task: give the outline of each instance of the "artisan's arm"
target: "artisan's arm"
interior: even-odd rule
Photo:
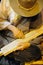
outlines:
[[[23,32],[18,29],[17,27],[13,26],[13,25],[9,25],[7,28],[12,31],[15,37],[18,38],[24,38],[24,36]],[[14,22],[15,25],[17,22],[17,20],[19,17],[11,8],[9,16],[10,22],[12,24]]]
[[[7,28],[12,31],[15,38],[24,38],[24,36],[23,32],[16,27],[12,25],[9,25]]]
[[[5,18],[8,18],[7,22],[6,21],[3,23],[3,29],[6,28],[8,29],[11,30],[14,36],[17,38],[23,38],[24,36],[23,32],[18,29],[18,28],[12,25],[11,25],[14,20],[14,23],[18,23],[16,21],[20,17],[13,10],[10,6],[9,0],[3,0],[1,1],[1,5],[2,5],[2,10],[5,17]],[[6,19],[5,19],[6,20]],[[9,22],[8,22],[9,21]]]

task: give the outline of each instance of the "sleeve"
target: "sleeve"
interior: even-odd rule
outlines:
[[[10,8],[10,5],[9,0],[1,0],[1,5],[3,12],[7,12],[7,14]]]
[[[20,16],[14,12],[10,5],[9,0],[2,0],[1,3],[2,5],[2,9],[5,16],[7,16],[7,17],[11,24],[13,21],[14,23],[22,16]],[[5,14],[5,12],[6,12],[6,13]]]
[[[14,12],[12,8],[10,7],[9,15],[8,19],[9,19],[11,23],[13,22],[17,22],[16,21],[18,17],[18,15]]]
[[[11,7],[10,7],[8,19],[10,20],[10,24],[11,23],[17,24],[18,22],[22,17],[15,12],[14,11]]]
[[[11,23],[5,20],[6,21],[0,22],[0,30],[2,30],[6,28],[7,26],[11,24]]]

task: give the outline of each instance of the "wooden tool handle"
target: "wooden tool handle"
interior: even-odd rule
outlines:
[[[42,26],[38,29],[34,30],[30,32],[25,35],[26,40],[24,41],[29,41],[33,39],[42,34],[43,34],[43,26]]]

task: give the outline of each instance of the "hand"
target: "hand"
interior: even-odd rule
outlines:
[[[15,38],[24,38],[24,35],[22,31],[21,31],[16,27],[12,25],[9,25],[7,28],[12,31],[13,34]]]
[[[17,50],[23,50],[29,47],[30,47],[30,43],[26,42],[27,43],[22,43],[18,44],[18,46]]]

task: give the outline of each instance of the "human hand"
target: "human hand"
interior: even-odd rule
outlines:
[[[17,47],[17,50],[23,50],[29,47],[30,47],[30,43],[26,42],[22,43],[24,42],[20,43],[19,43]]]
[[[17,38],[24,38],[24,36],[23,32],[16,27],[12,25],[10,25],[7,27],[10,31],[11,29],[11,33],[12,32],[14,37]]]

